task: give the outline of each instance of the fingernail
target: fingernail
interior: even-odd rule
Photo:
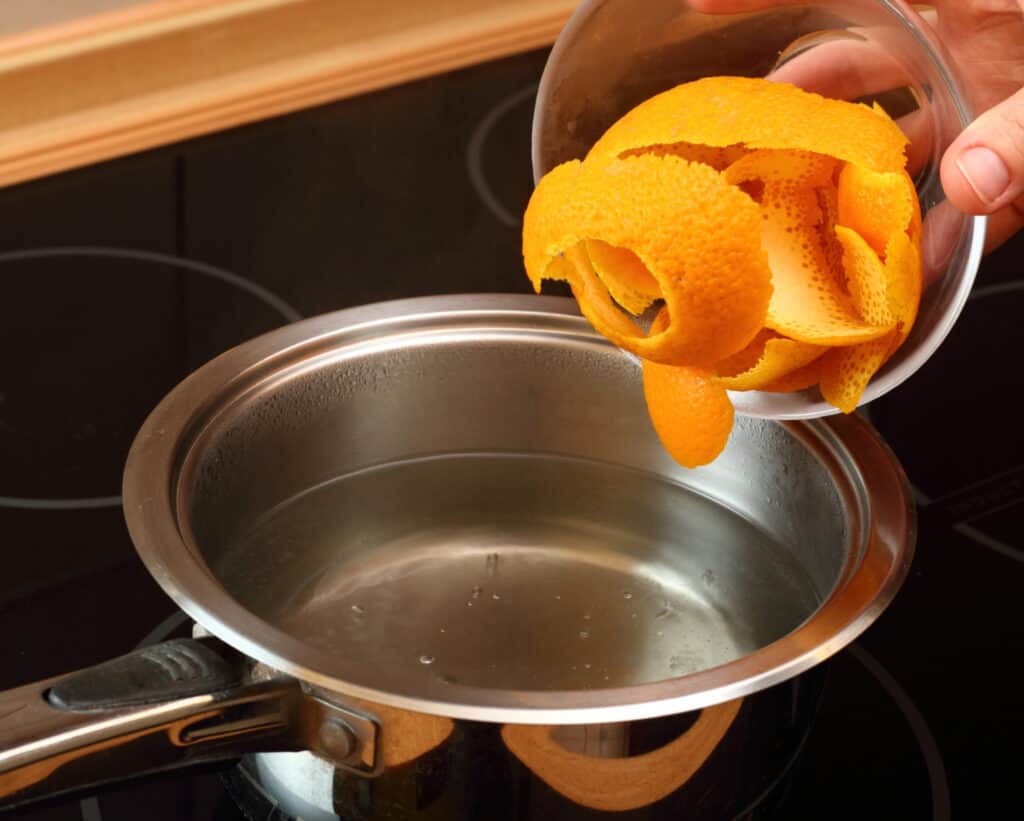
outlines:
[[[1008,168],[998,154],[985,146],[976,146],[963,151],[957,160],[957,166],[980,200],[987,205],[994,203],[1008,189],[1010,182],[1010,174]]]

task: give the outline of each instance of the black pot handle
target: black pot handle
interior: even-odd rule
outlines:
[[[42,797],[134,776],[237,757],[247,753],[310,749],[342,766],[367,775],[375,773],[376,722],[306,693],[295,679],[265,670],[214,638],[173,640],[141,649],[85,670],[0,693],[0,810]]]

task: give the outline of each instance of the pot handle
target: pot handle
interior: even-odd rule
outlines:
[[[134,651],[122,657],[67,675],[0,692],[0,809],[45,796],[141,774],[236,757],[248,752],[301,750],[305,698],[297,680],[279,675],[257,675],[251,661],[214,639],[177,639]]]

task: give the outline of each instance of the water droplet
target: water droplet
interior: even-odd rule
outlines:
[[[631,618],[636,619],[638,614],[636,612],[632,612],[631,614]]]
[[[659,637],[663,637],[664,635],[664,631],[657,631],[657,636]]]
[[[424,654],[419,657],[419,662],[424,665],[428,665],[432,664],[435,660],[434,656],[428,654]]]
[[[587,630],[581,630],[579,633],[579,637],[582,639],[588,639],[590,636],[590,632]]]
[[[631,599],[633,596],[632,592],[628,590],[627,590],[623,592],[623,598],[627,599]]]
[[[703,583],[709,586],[715,583],[716,579],[714,571],[710,568],[707,568],[701,575],[701,579]]]
[[[585,663],[583,667],[587,670],[591,669],[591,664],[589,663]]]
[[[366,609],[358,604],[353,604],[351,607],[351,611],[356,615],[363,615]]]
[[[441,626],[440,631],[441,633],[445,633],[446,631],[446,629],[442,627]]]
[[[682,659],[678,656],[671,656],[669,660],[669,670],[675,671],[679,670],[683,665]]]
[[[591,620],[592,617],[590,613],[585,613],[582,618],[587,621]]]
[[[482,586],[477,585],[472,588],[472,597],[477,600],[480,596],[482,591]]]
[[[471,607],[473,606],[473,602],[471,600],[466,602],[467,607]]]
[[[560,595],[556,595],[553,597],[557,600],[561,600],[561,596]]]
[[[501,596],[497,593],[493,593],[492,595],[492,599],[495,600],[500,600]]]
[[[499,558],[500,558],[498,553],[491,553],[487,555],[485,562],[485,567],[490,575],[494,575],[498,572]]]

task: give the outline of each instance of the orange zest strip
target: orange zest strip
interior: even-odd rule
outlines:
[[[818,228],[821,214],[814,191],[783,185],[766,185],[762,206],[763,218],[762,246],[767,251],[774,289],[765,324],[768,328],[797,341],[818,345],[852,345],[882,337],[891,329],[892,323],[872,324],[859,318],[835,273],[829,269]]]
[[[587,240],[586,251],[596,273],[615,301],[633,315],[639,315],[662,296],[658,283],[636,255],[627,249],[619,248],[597,240]]]
[[[555,168],[558,175],[553,185],[537,188],[527,210],[526,231],[536,232],[524,246],[524,258],[532,281],[544,279],[557,254],[564,253],[573,264],[574,273],[563,266],[554,267],[553,275],[568,276],[582,312],[600,332],[621,347],[649,360],[672,364],[708,365],[745,347],[764,324],[771,288],[771,275],[760,243],[760,215],[758,205],[713,169],[672,156],[643,156]],[[587,252],[587,242],[594,240],[631,253],[656,282],[671,320],[666,330],[647,338],[615,305],[608,288]],[[641,300],[623,296],[635,309]]]
[[[838,184],[838,223],[858,232],[879,255],[884,254],[890,237],[897,232],[909,232],[916,218],[919,222],[920,217],[915,205],[917,198],[912,182],[904,171],[881,173],[853,164],[847,164],[840,173]]]
[[[878,171],[900,171],[904,168],[907,139],[895,123],[866,106],[828,99],[788,84],[743,77],[709,77],[672,88],[641,103],[610,127],[588,153],[588,158],[617,156],[629,150],[683,143],[720,147],[741,144],[749,148],[791,149],[817,152]]]
[[[802,368],[827,352],[828,347],[799,342],[782,337],[772,331],[765,331],[743,352],[719,363],[716,369],[718,383],[727,389],[736,391],[759,390],[778,381],[793,372]],[[746,364],[756,352],[756,360],[751,364]]]

